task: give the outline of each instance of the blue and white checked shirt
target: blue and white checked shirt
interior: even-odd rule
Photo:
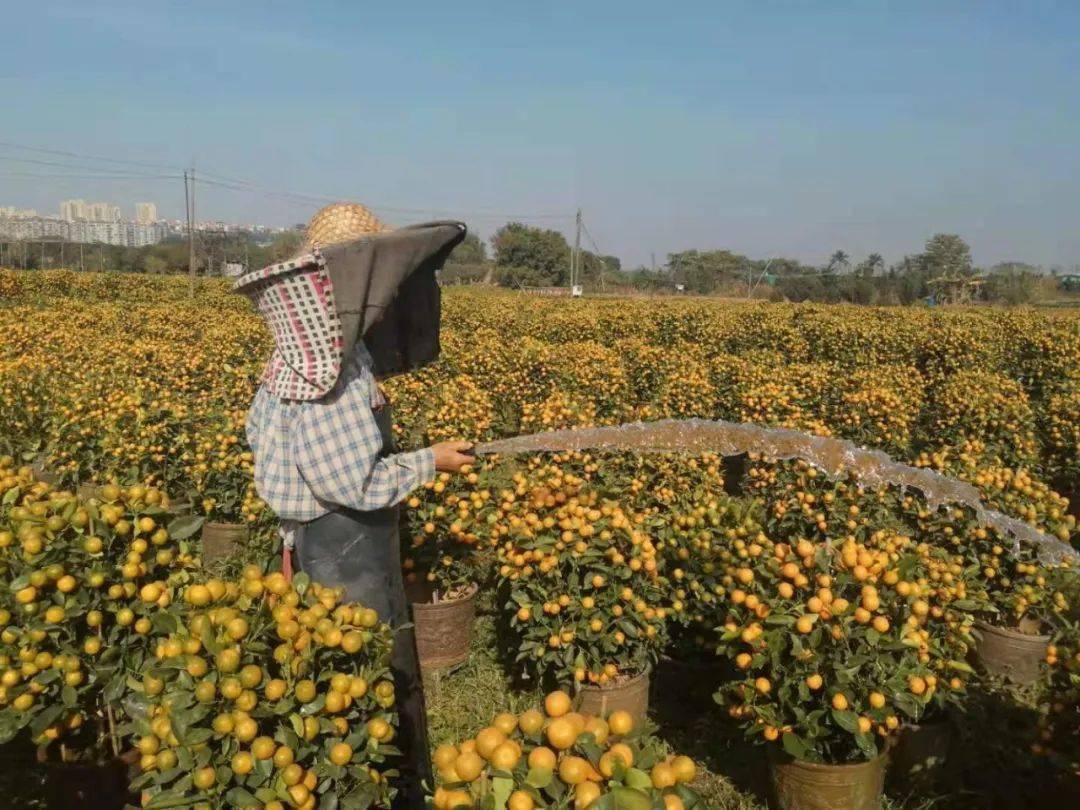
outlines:
[[[314,520],[340,506],[368,512],[402,502],[411,490],[435,478],[434,458],[430,449],[379,457],[383,442],[373,410],[385,404],[374,377],[370,355],[361,343],[345,362],[334,389],[317,401],[282,400],[260,386],[247,415],[246,434],[254,455],[254,480],[259,496],[277,513],[287,540],[298,523]]]

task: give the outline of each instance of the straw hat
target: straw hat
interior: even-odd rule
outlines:
[[[306,242],[308,248],[320,248],[355,240],[368,235],[392,231],[391,227],[380,221],[370,209],[358,203],[338,202],[326,206],[314,214],[307,227]]]

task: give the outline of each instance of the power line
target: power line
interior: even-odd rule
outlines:
[[[0,175],[16,178],[61,179],[145,180],[150,179],[170,180],[174,181],[179,179],[179,175],[120,174],[85,174],[63,173],[49,173],[14,170],[0,170]]]
[[[145,172],[137,172],[131,169],[114,169],[88,166],[61,162],[19,157],[4,155],[0,155],[0,161],[4,161],[30,164],[48,167],[55,167],[104,173],[112,175],[120,174],[130,176],[152,176]],[[169,177],[179,178],[179,174]],[[159,174],[154,176],[163,176]]]
[[[40,153],[56,155],[84,160],[100,161],[112,163],[140,166],[147,168],[166,169],[172,171],[181,171],[181,167],[165,164],[114,158],[81,154],[74,152],[36,147],[5,141],[0,141],[0,146]]]
[[[603,255],[600,249],[596,243],[583,220],[582,222],[582,229],[585,234],[586,235],[596,254],[599,257]]]
[[[203,172],[200,182],[235,191],[257,193],[297,202],[326,204],[341,201],[343,197],[334,197],[274,189],[243,180],[232,178],[213,172]],[[365,205],[376,210],[404,214],[449,214],[469,218],[480,218],[531,219],[570,220],[574,215],[549,213],[507,213],[495,211],[464,211],[453,208],[410,208],[386,205],[365,201]]]
[[[68,158],[84,162],[99,162],[176,172],[172,174],[154,174],[96,166],[60,162],[28,157],[0,156],[0,160],[80,171],[85,173],[35,174],[28,172],[22,174],[10,173],[6,176],[37,177],[43,179],[162,179],[182,180],[184,169],[170,164],[93,155],[64,150],[43,148],[7,141],[0,141],[0,147]],[[200,172],[200,182],[218,188],[237,192],[258,194],[304,205],[331,203],[341,201],[342,197],[331,197],[269,187],[246,180],[214,172]],[[466,219],[545,220],[566,222],[574,219],[574,215],[555,213],[510,213],[489,210],[467,211],[455,208],[417,207],[406,207],[364,202],[377,211],[406,215],[446,215]]]

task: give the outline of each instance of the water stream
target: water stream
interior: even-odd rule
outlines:
[[[960,504],[972,508],[980,522],[1012,538],[1015,547],[1022,543],[1035,547],[1040,558],[1048,562],[1080,561],[1080,555],[1067,544],[1038,530],[1029,524],[986,506],[975,486],[930,470],[913,467],[896,461],[883,452],[862,448],[847,440],[816,436],[794,430],[764,427],[752,424],[698,419],[638,422],[609,427],[568,429],[525,435],[478,444],[475,449],[476,454],[510,454],[591,450],[658,452],[718,453],[727,457],[754,452],[769,460],[802,459],[833,478],[850,473],[861,486],[874,489],[888,484],[919,491],[932,510],[948,504]]]

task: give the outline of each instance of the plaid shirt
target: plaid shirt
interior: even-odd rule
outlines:
[[[342,367],[341,374],[333,389],[321,399],[310,401],[283,400],[268,391],[264,383],[256,394],[247,417],[246,434],[254,455],[254,480],[259,495],[282,520],[286,535],[297,523],[313,520],[340,506],[368,512],[400,503],[411,490],[435,478],[434,458],[430,449],[379,457],[383,442],[373,410],[385,404],[372,372],[372,359],[361,343]]]

